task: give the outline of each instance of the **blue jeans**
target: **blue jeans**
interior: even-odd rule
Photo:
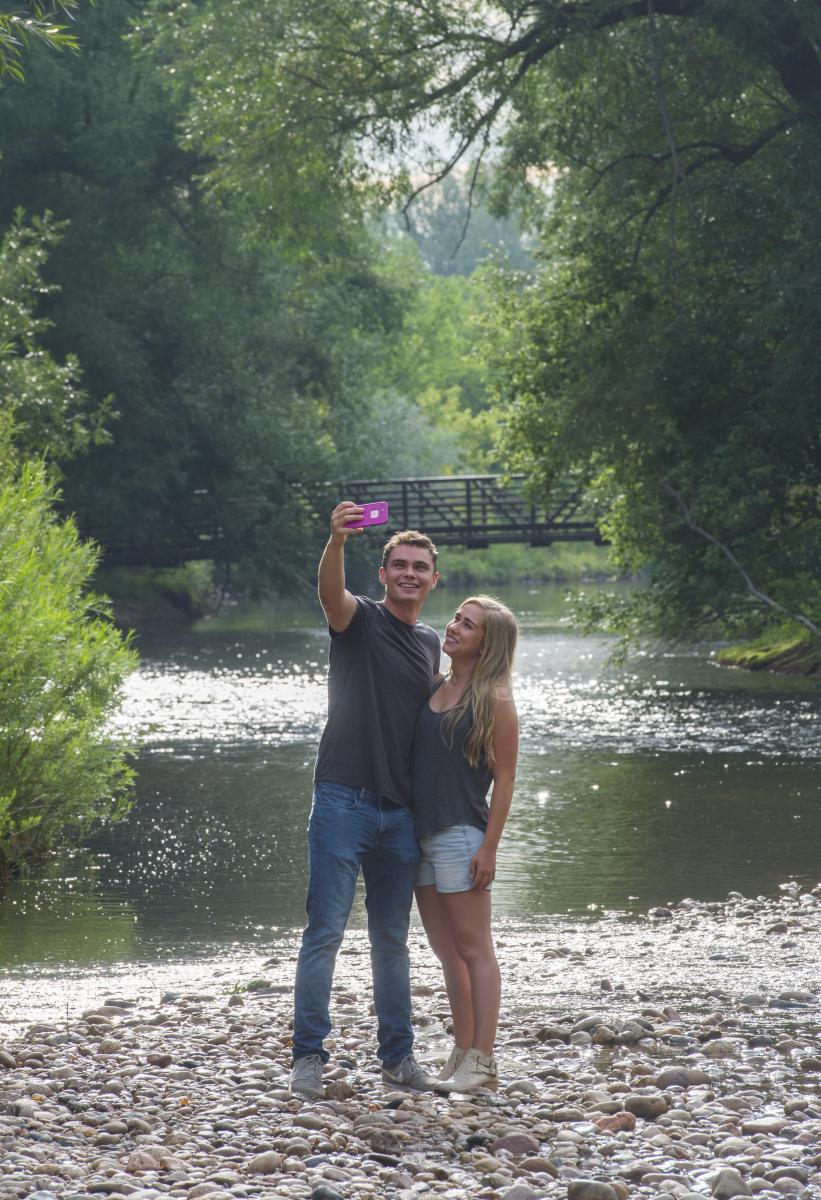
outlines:
[[[411,1000],[407,939],[416,871],[420,856],[411,813],[372,791],[323,781],[316,784],[308,827],[309,879],[306,903],[307,918],[296,970],[293,1058],[316,1054],[329,1061],[322,1042],[331,1030],[329,1004],[335,961],[351,910],[360,867],[364,875],[373,982],[373,995],[378,1024],[378,1058],[392,1067],[412,1051]]]

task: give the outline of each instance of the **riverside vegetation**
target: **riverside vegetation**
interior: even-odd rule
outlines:
[[[123,682],[136,665],[136,657],[108,617],[108,602],[88,588],[98,559],[95,547],[81,542],[71,524],[59,521],[52,508],[53,494],[41,465],[30,462],[16,467],[0,464],[0,689],[0,887],[11,871],[38,862],[69,833],[76,838],[102,819],[114,820],[123,814],[132,774],[127,762],[128,740],[107,728],[108,717]]]
[[[57,514],[56,460],[83,453],[100,436],[107,405],[90,403],[79,387],[75,360],[57,361],[40,344],[48,323],[34,311],[45,290],[41,269],[54,232],[48,221],[28,229],[17,219],[0,242],[0,470],[0,858],[0,892],[10,873],[38,863],[67,837],[79,838],[93,823],[122,816],[133,774],[127,762],[128,740],[106,727],[126,676],[136,667],[136,657],[111,621],[109,603],[90,584],[100,556],[95,547],[81,540],[74,525]]]

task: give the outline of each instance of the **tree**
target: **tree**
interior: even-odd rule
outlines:
[[[475,178],[492,158],[497,210],[520,204],[542,243],[534,277],[499,280],[500,316],[492,332],[494,374],[510,431],[508,450],[544,492],[568,472],[596,488],[611,507],[608,530],[622,563],[654,569],[639,615],[645,627],[680,632],[716,622],[730,628],[756,626],[772,602],[813,622],[820,606],[816,564],[821,543],[818,371],[814,353],[821,279],[813,251],[819,214],[821,127],[821,10],[810,0],[589,0],[572,4],[466,4],[459,0],[400,0],[363,6],[344,0],[297,0],[252,15],[234,0],[212,0],[203,6],[178,6],[163,31],[184,47],[189,98],[185,126],[188,141],[213,153],[215,187],[240,189],[263,160],[295,173],[304,157],[333,173],[332,196],[341,203],[413,194],[470,160]],[[231,26],[230,50],[214,48],[209,29]],[[633,610],[622,614],[622,629],[633,628]],[[288,209],[275,207],[275,219],[288,222]]]
[[[821,549],[819,373],[812,348],[818,317],[819,264],[805,252],[818,218],[821,187],[821,140],[814,119],[784,115],[789,102],[769,73],[715,37],[671,22],[662,28],[650,24],[610,38],[600,55],[597,88],[581,85],[582,56],[571,54],[531,93],[561,171],[548,217],[542,221],[542,270],[527,288],[503,287],[504,299],[495,329],[496,377],[510,417],[511,449],[545,487],[568,471],[595,485],[611,511],[607,526],[617,555],[626,568],[650,570],[650,586],[602,614],[626,634],[639,630],[682,634],[702,627],[749,631],[784,611],[813,626],[821,605],[814,564]],[[572,112],[571,132],[557,114]],[[651,86],[655,103],[641,105]]]
[[[68,355],[62,363],[41,346],[50,324],[34,308],[49,289],[42,279],[48,253],[58,242],[59,230],[47,217],[26,226],[17,210],[0,242],[0,633],[0,888],[10,874],[37,863],[67,835],[76,836],[103,818],[117,819],[127,808],[132,777],[126,739],[108,729],[110,713],[137,659],[111,621],[109,603],[88,586],[99,559],[96,546],[81,541],[72,522],[61,522],[54,511],[56,465],[104,441],[108,404],[91,405],[81,387],[78,360]],[[49,18],[57,11],[77,7],[73,0],[55,6],[30,2],[27,13],[0,14],[0,74],[21,80],[20,50],[36,37],[52,48],[77,45],[72,35]]]
[[[684,37],[709,38],[733,63],[767,75],[787,99],[791,112],[817,123],[821,117],[821,67],[815,47],[821,30],[821,15],[812,0],[715,0],[588,0],[574,4],[545,4],[534,0],[486,5],[450,0],[399,0],[362,7],[347,0],[292,0],[264,10],[250,10],[238,0],[213,0],[203,5],[160,5],[152,36],[162,46],[185,47],[183,76],[191,87],[185,129],[190,142],[213,148],[218,185],[239,188],[264,160],[296,166],[308,151],[336,167],[335,196],[367,181],[377,193],[385,191],[387,167],[397,167],[392,184],[405,191],[411,177],[438,161],[437,179],[478,150],[487,152],[497,135],[507,144],[512,132],[522,132],[541,164],[554,150],[535,121],[533,81],[543,78],[568,55],[584,57],[586,69],[579,79],[579,94],[599,88],[595,63],[635,27],[642,34],[664,21],[679,28]],[[720,141],[691,148],[691,161],[705,152],[734,161],[757,151],[750,143],[744,147]],[[520,144],[507,163],[520,170],[527,160]]]
[[[68,835],[75,837],[102,819],[116,819],[125,812],[132,773],[127,761],[128,743],[108,727],[109,715],[126,676],[135,668],[136,658],[108,618],[108,602],[88,589],[97,560],[96,547],[80,541],[72,524],[59,521],[53,509],[54,495],[42,464],[27,462],[18,469],[9,456],[7,437],[3,435],[0,456],[0,667],[0,884],[10,872],[38,862]]]
[[[396,439],[401,448],[399,459],[393,459],[392,474],[413,475],[483,472],[499,469],[494,450],[497,419],[491,405],[480,355],[483,322],[490,301],[480,271],[470,276],[433,274],[409,254],[398,259],[397,268],[416,281],[416,288],[383,369],[387,416],[397,430],[396,419],[403,412],[405,424],[402,436]],[[407,425],[413,423],[417,429],[417,437],[408,437]]]
[[[472,188],[467,172],[451,174],[416,198],[404,211],[397,214],[396,225],[409,233],[418,247],[425,263],[435,275],[454,275],[469,276],[484,262],[492,258],[502,260],[515,269],[528,270],[535,265],[520,227],[514,216],[495,217],[487,208],[487,193],[493,179],[485,172],[480,190],[476,180]]]
[[[109,405],[104,401],[94,407],[80,385],[82,372],[75,356],[69,354],[62,363],[41,347],[51,323],[34,310],[50,289],[42,280],[49,253],[59,241],[60,231],[51,220],[44,219],[25,224],[22,213],[17,213],[0,243],[0,397],[18,458],[45,457],[53,466],[86,451],[93,444],[103,444],[107,439],[105,423],[110,416]]]
[[[0,245],[0,615],[0,886],[10,872],[38,862],[67,835],[74,837],[101,819],[115,819],[126,810],[132,773],[127,761],[129,743],[107,727],[125,677],[136,667],[136,657],[111,622],[108,602],[89,588],[98,558],[97,547],[81,541],[72,523],[61,521],[55,511],[54,467],[47,462],[52,456],[64,462],[101,438],[103,411],[91,409],[80,387],[77,360],[58,361],[39,344],[48,325],[32,311],[44,290],[42,275],[49,247],[58,233],[48,222],[26,227],[18,218]]]
[[[169,94],[159,68],[127,38],[135,5],[109,0],[86,17],[82,73],[33,52],[26,86],[0,94],[0,221],[10,221],[16,205],[51,209],[63,231],[46,268],[52,289],[42,306],[52,325],[44,338],[56,357],[77,353],[91,397],[111,396],[118,415],[110,441],[65,465],[65,505],[93,529],[148,540],[159,530],[182,536],[207,497],[210,517],[228,531],[234,559],[253,561],[259,572],[287,587],[315,553],[316,530],[298,500],[297,485],[306,480],[357,474],[389,439],[375,442],[369,408],[378,402],[369,375],[400,321],[407,286],[384,265],[382,248],[359,216],[320,207],[303,213],[305,237],[265,230],[248,214],[265,210],[264,180],[253,197],[203,195],[197,180],[211,165],[209,154],[179,147],[175,133],[182,105]],[[274,178],[273,193],[288,183]]]

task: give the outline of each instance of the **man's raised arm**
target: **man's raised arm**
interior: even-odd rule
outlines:
[[[345,587],[344,547],[348,537],[363,532],[362,529],[345,529],[346,524],[361,517],[364,509],[350,501],[342,501],[331,513],[331,533],[320,561],[318,573],[318,593],[321,606],[331,629],[340,634],[348,627],[356,611],[356,599]]]

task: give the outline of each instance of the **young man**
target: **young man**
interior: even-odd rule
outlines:
[[[379,578],[386,591],[382,602],[351,594],[345,587],[344,549],[347,538],[364,532],[346,528],[364,509],[345,500],[331,514],[331,533],[319,565],[318,592],[330,631],[329,709],[315,768],[313,803],[308,827],[309,881],[306,903],[307,919],[296,971],[293,1056],[290,1090],[306,1097],[323,1097],[322,1073],[329,1056],[322,1043],[330,1030],[329,1002],[335,961],[353,902],[356,881],[361,867],[365,883],[375,1008],[378,1021],[378,1053],[386,1082],[419,1090],[430,1090],[434,1082],[414,1060],[407,936],[419,852],[410,805],[410,752],[417,714],[431,692],[433,677],[439,668],[440,646],[435,630],[417,621],[425,600],[438,579],[435,547],[427,536],[412,530],[394,535],[385,546]]]

